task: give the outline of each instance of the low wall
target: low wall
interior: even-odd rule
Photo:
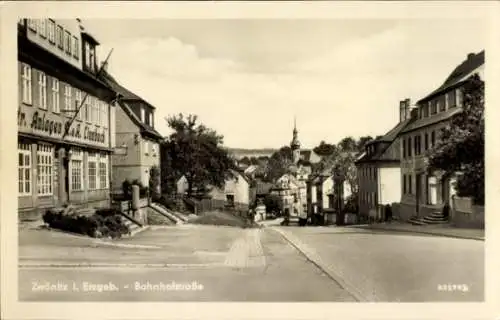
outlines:
[[[137,211],[135,213],[133,210],[131,201],[119,201],[115,203],[115,204],[120,211],[126,214],[143,224],[147,224],[148,218],[147,219],[148,209],[147,211],[148,204],[148,200],[149,199],[145,198],[139,200],[139,207]]]
[[[474,205],[472,200],[468,198],[461,198],[455,197],[452,202],[452,209],[450,215],[451,224],[456,227],[469,228],[484,228],[485,224],[484,217],[484,206]]]

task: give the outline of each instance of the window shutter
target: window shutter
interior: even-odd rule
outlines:
[[[40,100],[39,91],[38,87],[39,87],[38,83],[39,71],[36,69],[32,68],[31,74],[32,82],[31,80],[32,86],[32,102],[33,106],[38,107],[40,106]]]

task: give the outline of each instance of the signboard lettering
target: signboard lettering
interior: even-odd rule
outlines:
[[[97,127],[94,125],[85,124],[74,121],[70,127],[70,120],[63,117],[46,112],[34,109],[28,109],[24,110],[18,109],[18,126],[20,131],[26,131],[61,139],[65,129],[69,128],[68,133],[65,139],[72,140],[82,140],[86,142],[91,142],[99,144],[106,144],[106,129]]]

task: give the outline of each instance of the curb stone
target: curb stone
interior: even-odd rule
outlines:
[[[342,288],[352,295],[356,301],[361,302],[372,302],[377,299],[372,295],[372,299],[369,299],[362,294],[355,286],[348,282],[339,275],[333,268],[323,261],[319,255],[314,252],[294,236],[287,232],[280,229],[274,227],[270,227],[270,229],[278,233],[288,242],[302,254],[310,261],[326,274],[333,280]]]
[[[436,231],[417,230],[407,229],[403,229],[387,227],[371,227],[369,226],[365,227],[361,227],[356,226],[350,228],[359,228],[380,231],[392,231],[396,232],[415,233],[432,235],[451,238],[462,239],[474,240],[481,241],[485,241],[484,237],[469,236],[463,235],[447,234]]]

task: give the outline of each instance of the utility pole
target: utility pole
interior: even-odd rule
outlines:
[[[86,93],[75,112],[71,119],[66,124],[64,132],[62,136],[61,140],[64,140],[65,136],[69,133],[69,130],[72,124],[73,123],[84,104],[89,94],[87,93]],[[98,78],[100,74],[106,66],[113,50],[113,48],[112,48],[107,56],[105,60],[100,67],[96,75],[96,78]]]

